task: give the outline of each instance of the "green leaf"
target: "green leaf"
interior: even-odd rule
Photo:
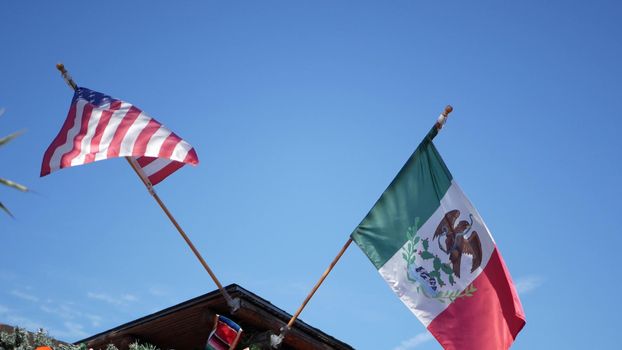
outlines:
[[[2,146],[19,136],[23,133],[23,131],[19,131],[11,134],[2,138],[0,138],[0,146]]]
[[[442,264],[440,259],[437,257],[435,257],[433,261],[433,264],[434,270],[438,271],[441,267]]]
[[[448,280],[451,285],[454,285],[455,283],[455,279],[454,281],[453,275],[450,274],[448,277]]]
[[[420,257],[421,255],[422,259],[427,260],[434,258],[434,255],[426,250],[426,251],[421,252]]]
[[[424,250],[426,250],[427,252],[429,245],[429,239],[423,239],[422,242]]]
[[[19,190],[23,192],[27,192],[28,190],[28,188],[22,185],[9,180],[0,178],[0,184],[2,184],[15,189]]]
[[[444,263],[443,263],[440,268],[445,273],[449,275],[451,275],[453,274],[453,270],[448,264]]]
[[[9,216],[14,217],[10,211],[0,202],[0,209],[7,213]]]
[[[420,241],[420,237],[416,236],[414,239],[414,243],[415,245]]]

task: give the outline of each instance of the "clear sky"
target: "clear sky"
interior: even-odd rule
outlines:
[[[79,84],[134,103],[196,146],[201,163],[196,168],[185,167],[156,188],[224,284],[237,283],[292,313],[448,103],[456,109],[435,142],[452,173],[486,221],[518,287],[528,320],[515,345],[515,349],[619,349],[621,234],[615,223],[620,221],[622,126],[618,105],[622,96],[622,5],[617,1],[397,1],[116,1],[98,2],[0,1],[0,108],[0,136],[25,128],[25,134],[0,150],[0,176],[27,184],[34,192],[27,194],[0,187],[0,200],[14,212],[16,220],[0,214],[0,321],[30,328],[43,327],[62,340],[74,341],[212,290],[216,288],[124,160],[116,159],[64,170],[39,179],[41,156],[64,122],[72,94],[53,66],[62,60]],[[414,315],[403,306],[358,247],[352,245],[303,313],[302,319],[359,349],[440,349]]]

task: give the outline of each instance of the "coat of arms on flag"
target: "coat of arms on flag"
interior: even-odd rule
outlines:
[[[60,131],[45,153],[42,164],[41,177],[59,169],[79,165],[114,157],[133,157],[152,185],[156,184],[186,164],[196,165],[199,159],[193,147],[174,133],[133,105],[104,94],[82,87],[76,87],[68,115]]]
[[[468,350],[496,350],[509,348],[514,339],[525,323],[524,312],[508,271],[489,231],[481,217],[455,181],[432,142],[438,131],[433,128],[412,155],[351,236],[376,267],[381,275],[402,301],[419,319],[435,337],[445,349]]]
[[[214,327],[208,338],[205,350],[234,350],[240,339],[243,330],[240,326],[228,318],[221,315],[215,315],[214,322]]]

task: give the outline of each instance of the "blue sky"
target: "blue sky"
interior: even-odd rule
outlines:
[[[53,66],[62,60],[79,84],[134,103],[196,146],[201,162],[197,168],[185,167],[156,188],[224,284],[237,283],[292,313],[448,103],[456,109],[435,142],[452,173],[486,221],[519,289],[528,322],[516,341],[514,349],[607,349],[618,347],[619,280],[617,251],[622,239],[615,226],[621,212],[620,159],[622,124],[617,105],[622,96],[621,4],[614,1],[525,1],[518,2],[330,1],[63,2],[0,2],[0,136],[24,128],[25,134],[0,150],[0,176],[27,184],[34,192],[26,194],[0,187],[0,199],[14,212],[16,219],[0,216],[0,321],[32,328],[42,326],[61,339],[73,341],[215,289],[213,284],[125,162],[117,159],[69,169],[39,179],[40,159],[65,118],[72,94]],[[302,319],[359,349],[440,349],[416,318],[402,305],[356,245],[351,247],[302,314]]]

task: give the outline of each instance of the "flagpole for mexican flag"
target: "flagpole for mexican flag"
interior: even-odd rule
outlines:
[[[202,256],[171,213],[155,191],[153,186],[147,176],[138,165],[135,159],[131,157],[125,157],[130,166],[136,173],[146,187],[148,191],[158,204],[175,227],[184,240],[190,248],[196,257],[215,283],[225,299],[233,314],[239,307],[239,299],[234,300],[223,287],[222,285]],[[79,88],[62,63],[58,63],[56,67],[60,72],[66,83],[75,91]]]
[[[281,329],[281,333],[279,336],[275,336],[272,342],[273,346],[279,346],[286,333],[294,324],[300,314],[323,282],[353,241],[351,235],[349,238],[336,256],[315,285],[296,312],[291,318],[287,325]],[[453,107],[451,105],[447,105],[444,110],[438,118],[434,126],[439,132],[446,122],[449,114],[453,111]]]

